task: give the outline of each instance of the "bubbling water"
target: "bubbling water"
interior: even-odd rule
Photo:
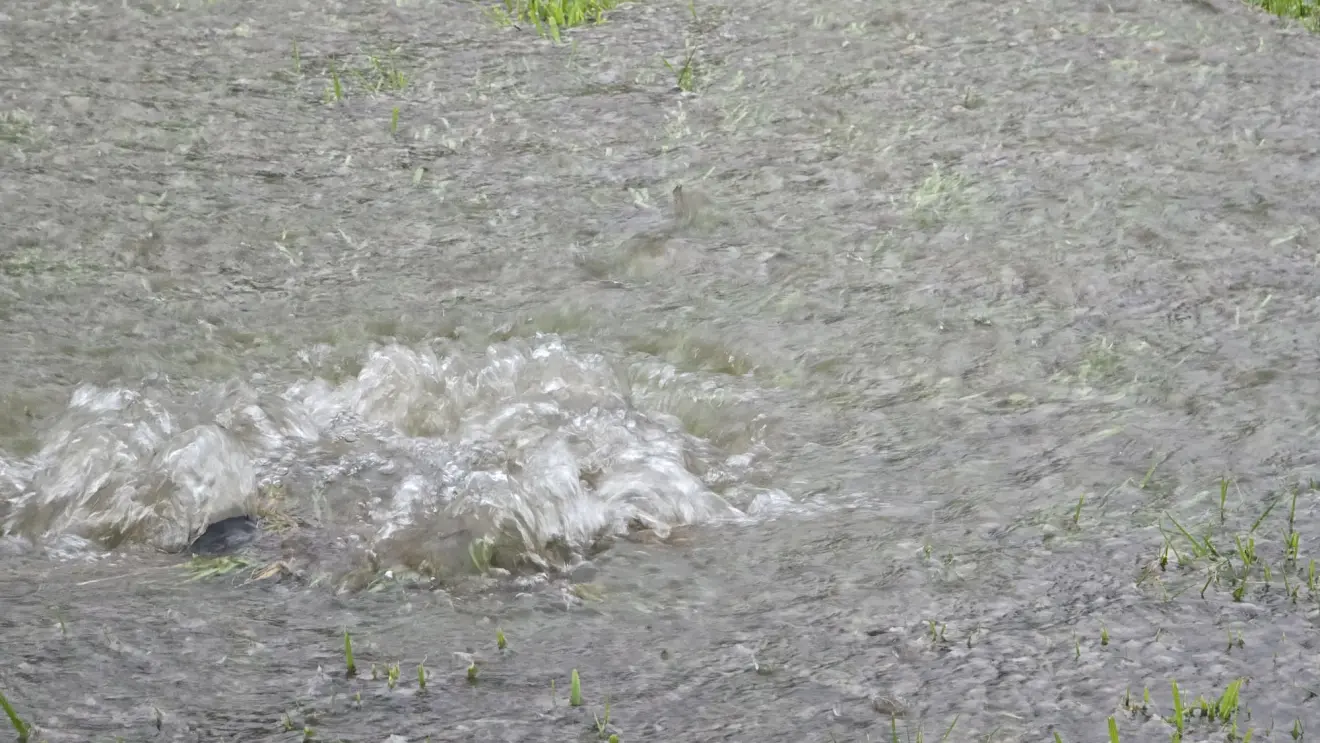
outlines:
[[[751,400],[652,361],[625,365],[595,353],[574,353],[557,335],[491,345],[482,355],[391,345],[371,348],[358,377],[336,385],[318,377],[275,393],[259,391],[260,378],[182,395],[157,380],[135,390],[80,386],[34,456],[23,461],[0,460],[0,516],[3,532],[37,546],[82,539],[104,551],[138,545],[172,552],[186,549],[213,524],[239,516],[259,516],[263,494],[279,491],[302,523],[351,539],[372,561],[434,573],[462,567],[565,569],[606,538],[644,529],[663,539],[674,526],[736,521],[787,499],[766,484],[765,421]]]

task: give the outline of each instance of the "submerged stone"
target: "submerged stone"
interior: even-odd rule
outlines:
[[[212,556],[231,554],[254,541],[258,533],[256,521],[247,516],[237,516],[220,520],[209,525],[203,533],[189,545],[188,552],[193,555]]]

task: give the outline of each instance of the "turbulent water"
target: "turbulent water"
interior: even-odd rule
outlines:
[[[335,385],[318,378],[276,391],[240,382],[184,394],[162,379],[139,389],[79,387],[32,457],[2,464],[9,492],[5,532],[33,546],[67,552],[80,542],[87,551],[139,545],[172,552],[184,551],[212,526],[238,517],[271,520],[274,508],[305,516],[376,563],[432,573],[478,568],[567,570],[607,538],[644,530],[664,539],[673,527],[743,519],[774,511],[788,500],[782,491],[753,484],[764,479],[761,416],[712,432],[721,442],[688,434],[682,418],[702,410],[739,409],[734,396],[689,380],[665,363],[622,364],[598,354],[573,353],[559,337],[543,336],[528,342],[500,343],[475,356],[394,345],[370,349],[357,377]]]
[[[1298,741],[1320,729],[1320,360],[1320,212],[1320,36],[1232,0],[635,1],[554,41],[487,0],[8,0],[0,5],[0,690],[44,741],[604,741],[825,743],[938,740],[996,743],[1099,740],[1146,741]],[[566,704],[575,669],[585,703]]]

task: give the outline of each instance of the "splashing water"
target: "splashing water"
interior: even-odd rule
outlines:
[[[476,357],[393,345],[371,349],[359,376],[336,387],[321,378],[298,383],[276,395],[236,382],[204,393],[178,394],[159,381],[134,391],[81,386],[34,456],[18,463],[0,459],[0,517],[4,532],[42,546],[79,537],[102,549],[142,545],[173,552],[186,549],[212,524],[238,516],[258,516],[262,494],[278,486],[292,511],[312,516],[301,521],[349,536],[371,560],[433,573],[476,567],[563,569],[605,537],[646,529],[663,539],[674,526],[743,519],[786,496],[763,485],[764,421],[747,402],[708,384],[701,386],[667,366],[651,363],[617,366],[599,354],[575,354],[557,336],[539,336],[532,342],[497,343]]]

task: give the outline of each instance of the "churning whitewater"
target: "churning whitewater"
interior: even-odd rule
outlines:
[[[263,498],[278,492],[308,523],[338,532],[371,558],[430,572],[452,569],[472,557],[475,544],[492,566],[551,570],[568,568],[603,537],[645,529],[662,538],[675,526],[744,519],[786,503],[786,494],[758,484],[766,451],[761,435],[767,424],[736,397],[659,363],[615,364],[602,355],[574,353],[555,335],[500,343],[475,356],[392,345],[370,349],[359,375],[336,386],[323,379],[304,380],[278,393],[260,391],[261,378],[185,395],[158,378],[135,390],[80,387],[36,454],[23,462],[0,462],[4,530],[10,541],[64,552],[81,547],[86,553],[139,544],[166,551],[184,551],[215,522],[260,514]],[[685,431],[685,416],[704,419],[706,439]],[[710,427],[711,411],[728,411],[729,425]]]

